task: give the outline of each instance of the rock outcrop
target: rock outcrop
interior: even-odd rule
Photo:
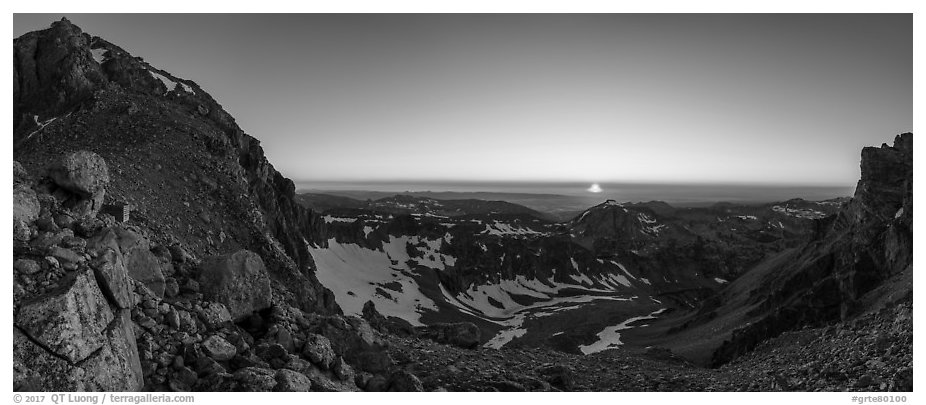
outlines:
[[[854,197],[837,215],[818,220],[817,234],[803,246],[793,258],[766,269],[772,276],[763,285],[754,287],[749,299],[748,325],[738,329],[714,354],[713,364],[722,364],[750,350],[764,340],[795,328],[848,319],[869,308],[862,305],[862,301],[877,301],[879,297],[866,297],[867,293],[892,295],[901,298],[912,293],[912,283],[900,282],[886,291],[875,290],[890,279],[912,270],[912,190],[913,162],[912,133],[897,135],[892,146],[884,145],[879,148],[866,148],[862,151],[861,174]]]

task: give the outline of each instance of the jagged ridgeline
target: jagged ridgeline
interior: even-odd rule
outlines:
[[[294,184],[274,169],[256,139],[244,133],[215,100],[193,81],[174,76],[63,20],[14,40],[14,266],[14,390],[200,391],[643,390],[905,390],[912,387],[912,134],[899,135],[892,145],[862,150],[862,177],[853,197],[822,201],[793,200],[759,205],[718,204],[699,208],[681,208],[657,201],[642,203],[602,202],[565,221],[520,205],[499,201],[437,199],[403,195],[366,201],[328,195],[296,194]],[[812,360],[797,371],[779,358]],[[849,350],[834,355],[828,346]]]

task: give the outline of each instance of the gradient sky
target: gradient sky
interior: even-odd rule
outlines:
[[[859,149],[891,140],[895,134],[912,130],[912,15],[657,15],[596,14],[590,15],[271,15],[96,15],[74,14],[67,17],[89,34],[99,35],[171,74],[196,81],[230,112],[245,131],[260,140],[273,165],[293,180],[409,180],[413,179],[769,183],[829,185],[852,185],[859,179]],[[14,15],[14,35],[46,27],[61,15]]]

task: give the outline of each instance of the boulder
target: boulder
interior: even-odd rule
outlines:
[[[87,151],[76,151],[65,156],[49,168],[48,174],[56,186],[70,194],[59,194],[64,201],[64,205],[83,218],[96,216],[103,204],[105,193],[105,188],[110,181],[107,164],[104,159],[95,153]]]
[[[210,357],[218,361],[226,361],[232,359],[236,353],[236,347],[220,336],[214,335],[203,341],[202,346],[205,353]]]
[[[326,369],[332,365],[336,356],[329,340],[325,336],[309,333],[303,347],[303,354],[310,360],[317,365]]]
[[[64,264],[70,263],[75,264],[85,261],[83,257],[75,252],[73,250],[57,246],[52,246],[47,249],[47,254],[57,259],[59,263]]]
[[[114,318],[104,296],[91,273],[84,271],[70,274],[58,282],[59,286],[56,290],[23,303],[15,317],[15,325],[31,338],[57,355],[73,363],[83,360],[102,347],[105,343],[104,331]]]
[[[224,304],[213,302],[203,306],[202,310],[199,313],[200,318],[209,329],[218,329],[232,322],[231,316]]]
[[[392,374],[389,379],[388,386],[389,386],[388,391],[393,392],[423,392],[424,390],[422,382],[415,375],[403,370],[401,370]]]
[[[126,309],[134,306],[134,299],[133,288],[128,276],[121,253],[108,247],[104,252],[96,257],[91,263],[97,282],[105,296],[118,308]]]
[[[29,225],[38,218],[41,208],[37,195],[33,189],[27,186],[20,184],[16,184],[13,188],[13,221],[21,221]]]
[[[273,391],[280,392],[308,392],[311,390],[312,386],[311,380],[304,374],[288,369],[281,369],[276,372],[275,378],[276,384],[273,389]]]
[[[222,303],[226,306],[234,321],[238,322],[248,318],[253,312],[264,309],[269,308],[271,295],[270,282],[263,261],[260,256],[253,252],[246,250],[241,250],[232,254],[208,257],[203,261],[200,274],[198,279],[204,298]]]
[[[139,391],[143,385],[143,375],[131,319],[128,310],[120,310],[114,315],[109,309],[91,274],[84,272],[75,275],[58,290],[35,299],[23,307],[16,316],[13,340],[14,381],[18,381],[22,389],[37,391]]]
[[[281,359],[288,355],[288,353],[284,347],[277,343],[261,343],[255,347],[255,353],[259,358],[272,364],[272,361],[276,359]]]
[[[87,242],[87,251],[100,251],[106,248],[117,250],[122,254],[125,268],[131,278],[142,283],[159,297],[163,298],[166,286],[165,278],[161,270],[161,265],[158,259],[150,250],[150,242],[143,236],[122,227],[114,226],[102,231]]]
[[[35,261],[30,259],[17,259],[14,263],[14,269],[18,272],[24,274],[34,274],[41,270],[41,266]]]
[[[269,392],[274,390],[278,383],[275,377],[277,373],[272,370],[255,367],[246,367],[236,371],[233,375],[239,386],[241,391],[252,392]]]

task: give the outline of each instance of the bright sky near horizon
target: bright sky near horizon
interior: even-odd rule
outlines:
[[[387,180],[716,182],[851,185],[857,181],[860,148],[890,142],[895,134],[912,130],[912,16],[908,14],[760,14],[651,14],[349,15],[205,14],[66,15],[87,33],[99,35],[172,74],[195,81],[219,101],[248,133],[260,140],[273,165],[293,180]],[[15,14],[13,35],[44,28],[61,15]]]

